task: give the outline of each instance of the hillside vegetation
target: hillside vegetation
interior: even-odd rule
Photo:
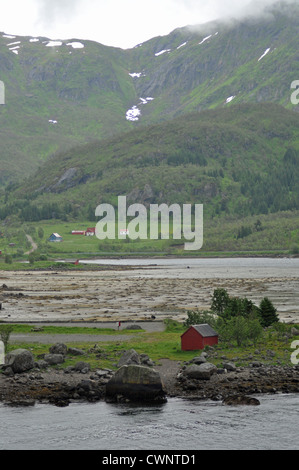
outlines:
[[[299,115],[274,104],[252,105],[243,104],[218,111],[212,110],[186,115],[161,125],[150,126],[127,133],[115,138],[78,147],[69,152],[57,155],[45,163],[35,175],[17,187],[9,186],[3,195],[0,207],[0,218],[5,219],[11,224],[48,222],[48,232],[53,218],[63,222],[74,221],[73,230],[83,220],[86,226],[96,223],[95,208],[99,203],[111,203],[117,208],[117,195],[127,195],[127,204],[141,203],[148,207],[152,203],[204,204],[204,249],[209,251],[266,250],[290,250],[299,243],[298,217],[299,205]],[[102,245],[103,251],[155,251],[154,245],[132,243],[128,245]],[[156,245],[158,250],[168,250],[165,244]],[[99,247],[92,242],[92,251],[96,252]],[[65,250],[66,244],[58,250]],[[68,234],[72,230],[69,223]]]
[[[43,165],[35,175],[16,189],[8,188],[5,193],[6,203],[0,214],[1,218],[17,213],[20,219],[29,221],[51,218],[51,210],[48,215],[45,209],[51,205],[59,219],[75,211],[84,218],[102,202],[117,204],[117,195],[126,195],[128,203],[179,203],[203,203],[208,216],[214,217],[222,213],[240,217],[284,210],[299,209],[298,179],[299,145],[299,115],[275,104],[253,105],[243,104],[225,109],[189,114],[163,124],[144,127],[117,137],[77,147],[68,152],[55,155]]]
[[[0,105],[0,185],[14,182],[34,173],[36,169],[52,155],[70,150],[74,146],[109,138],[136,128],[167,121],[190,112],[212,109],[220,110],[234,104],[272,102],[288,108],[294,107],[290,101],[290,84],[299,76],[298,55],[298,3],[284,8],[274,8],[274,12],[259,19],[228,23],[214,22],[192,28],[180,28],[165,36],[154,38],[134,48],[126,50],[101,45],[95,42],[76,39],[56,41],[41,37],[37,38],[0,34],[0,79],[5,85],[5,105]]]

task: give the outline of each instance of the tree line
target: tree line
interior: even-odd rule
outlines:
[[[195,324],[204,323],[208,323],[217,330],[224,341],[236,341],[238,346],[249,340],[255,343],[262,335],[263,329],[279,322],[277,311],[273,304],[267,296],[263,298],[258,306],[247,298],[235,297],[229,295],[226,289],[222,288],[214,289],[211,303],[210,310],[205,312],[201,312],[191,311],[187,312],[187,319],[183,324],[187,327]]]

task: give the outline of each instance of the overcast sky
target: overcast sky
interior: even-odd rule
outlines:
[[[235,0],[14,0],[10,1],[0,0],[1,9],[0,14],[0,31],[8,34],[38,36],[43,36],[53,39],[90,39],[106,45],[124,48],[130,48],[153,37],[168,34],[176,28],[188,25],[200,24],[212,20],[225,17],[238,17],[248,12],[256,14],[262,10],[263,6],[276,3],[276,0],[252,0]]]

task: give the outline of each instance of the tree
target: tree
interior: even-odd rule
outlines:
[[[0,337],[2,342],[3,342],[5,350],[7,350],[7,348],[9,340],[10,335],[13,330],[13,326],[11,325],[0,325]]]
[[[12,255],[8,254],[6,254],[5,257],[5,263],[8,264],[12,264]]]
[[[238,346],[241,346],[248,337],[248,327],[246,319],[241,316],[237,316],[239,317],[234,317],[229,320],[223,324],[220,330],[221,337],[225,341],[236,341]]]
[[[39,227],[38,230],[38,235],[41,240],[44,236],[44,231],[42,227]]]
[[[242,316],[237,316],[230,319],[223,323],[219,329],[221,337],[225,341],[236,341],[239,347],[243,345],[247,340],[252,340],[255,344],[257,340],[262,334],[262,327],[258,319],[253,317],[251,318],[245,318]]]
[[[277,311],[270,300],[266,297],[265,296],[260,303],[259,310],[259,314],[260,322],[263,327],[267,327],[279,321],[279,317],[278,316]]]
[[[197,311],[188,311],[187,313],[187,317],[189,317],[185,320],[184,325],[185,327],[189,327],[193,325],[204,324],[206,323],[213,327],[217,326],[216,325],[216,321],[215,316],[210,312],[205,311],[201,312]]]
[[[246,298],[234,297],[230,297],[225,289],[219,288],[214,291],[211,306],[211,310],[225,320],[235,317],[240,316],[247,317],[251,314],[254,314],[258,308],[254,305],[252,301]]]
[[[221,316],[223,315],[229,303],[229,296],[225,288],[219,288],[214,290],[212,298],[211,309],[213,312]]]

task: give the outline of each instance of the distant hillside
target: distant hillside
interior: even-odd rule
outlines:
[[[0,34],[0,79],[5,85],[5,105],[0,105],[0,185],[6,185],[30,175],[51,156],[56,163],[61,158],[54,155],[67,152],[74,147],[90,143],[89,147],[85,147],[87,162],[89,149],[100,144],[93,142],[114,137],[134,129],[171,120],[189,113],[210,109],[217,109],[221,118],[223,110],[233,105],[244,103],[262,103],[271,102],[295,110],[295,106],[290,103],[290,83],[299,77],[298,42],[299,20],[299,9],[297,3],[292,7],[276,9],[272,15],[258,20],[226,23],[213,22],[193,29],[187,28],[177,29],[167,36],[154,38],[132,49],[124,50],[74,38],[67,41],[52,41],[47,38],[22,37]],[[79,167],[84,179],[94,168],[77,163],[74,167]],[[103,164],[99,164],[99,171],[106,171]],[[80,159],[85,159],[85,155],[80,154]]]
[[[19,187],[8,187],[5,196],[5,205],[0,206],[0,218],[17,216],[19,221],[26,220],[31,221],[55,217],[65,219],[69,217],[94,218],[95,207],[102,202],[116,204],[118,195],[126,195],[128,203],[142,203],[147,205],[151,203],[204,203],[206,217],[212,218],[223,215],[241,219],[249,215],[273,213],[284,210],[299,210],[299,115],[278,105],[270,104],[241,104],[218,110],[210,110],[185,115],[165,123],[138,129],[113,138],[88,144],[54,156],[43,165],[34,176],[27,180]]]

